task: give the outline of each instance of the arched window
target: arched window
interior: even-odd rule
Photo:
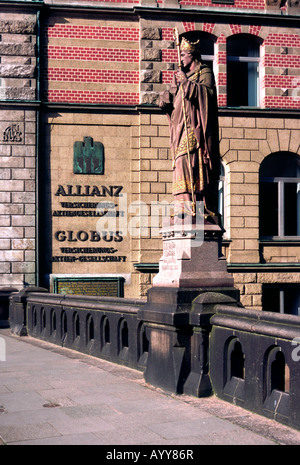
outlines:
[[[246,106],[259,106],[259,72],[260,50],[260,44],[257,38],[242,34],[238,34],[228,39],[227,44],[227,106],[235,107]]]
[[[277,152],[267,157],[262,163],[260,169],[260,236],[272,238],[295,238],[300,239],[300,156],[286,152]]]

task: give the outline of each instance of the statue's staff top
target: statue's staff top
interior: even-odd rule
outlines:
[[[198,44],[200,43],[200,39],[194,42],[192,42],[188,40],[183,36],[180,43],[178,29],[174,27],[174,39],[176,47],[178,51],[178,64],[180,69],[181,67],[180,51],[185,51],[189,53],[193,53],[194,52],[198,49]]]
[[[178,53],[178,64],[179,68],[181,68],[181,64],[180,51],[180,43],[178,30],[176,27],[174,30],[174,37],[175,43]]]

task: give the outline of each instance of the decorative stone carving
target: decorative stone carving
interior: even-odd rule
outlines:
[[[2,122],[0,126],[1,136],[1,143],[6,144],[23,144],[24,142],[24,124],[22,123],[14,123]]]

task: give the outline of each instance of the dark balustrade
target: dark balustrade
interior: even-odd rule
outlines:
[[[300,344],[300,318],[297,316],[251,310],[235,307],[217,306],[215,315],[211,319],[212,326],[209,355],[210,365],[210,376],[214,392],[219,397],[249,410],[279,421],[293,427],[300,428],[300,359],[297,348]]]
[[[171,333],[167,338],[161,337],[166,346],[159,346],[163,357],[169,356],[168,373],[161,371],[161,386],[159,378],[152,383],[165,389],[165,378],[178,373],[175,392],[202,397],[213,394],[225,400],[293,427],[300,429],[300,318],[296,316],[244,309],[233,296],[209,292],[204,292],[192,300],[184,316],[171,323],[167,321],[166,329]],[[13,334],[28,335],[68,348],[144,371],[145,379],[150,365],[162,363],[151,352],[151,341],[155,341],[157,331],[164,331],[163,325],[154,325],[142,319],[146,301],[120,298],[58,295],[24,290],[10,295],[10,324]],[[174,361],[178,364],[175,371],[172,365]]]
[[[148,346],[145,334],[145,328],[137,319],[137,311],[144,302],[135,300],[127,300],[120,298],[105,298],[70,296],[64,296],[56,294],[32,293],[26,298],[27,312],[27,322],[26,326],[28,335],[65,347],[114,362],[123,364],[136,369],[142,370],[146,363]],[[137,344],[139,340],[143,341],[142,345]]]

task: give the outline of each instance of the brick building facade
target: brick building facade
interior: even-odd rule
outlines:
[[[213,67],[218,91],[220,142],[223,169],[220,185],[220,207],[225,229],[223,251],[244,305],[248,307],[292,313],[299,312],[300,254],[299,143],[300,71],[299,2],[294,0],[196,0],[62,1],[0,1],[0,79],[1,170],[0,179],[0,286],[42,285],[57,291],[59,282],[68,279],[121,278],[124,282],[125,297],[143,297],[152,282],[162,250],[159,226],[164,209],[172,202],[171,185],[172,177],[167,118],[157,106],[159,93],[169,86],[177,66],[177,51],[174,47],[173,31],[176,26],[180,32],[201,39],[203,59]],[[102,160],[103,170],[81,164],[76,170],[75,146],[91,160]],[[115,207],[117,214],[108,215]]]

